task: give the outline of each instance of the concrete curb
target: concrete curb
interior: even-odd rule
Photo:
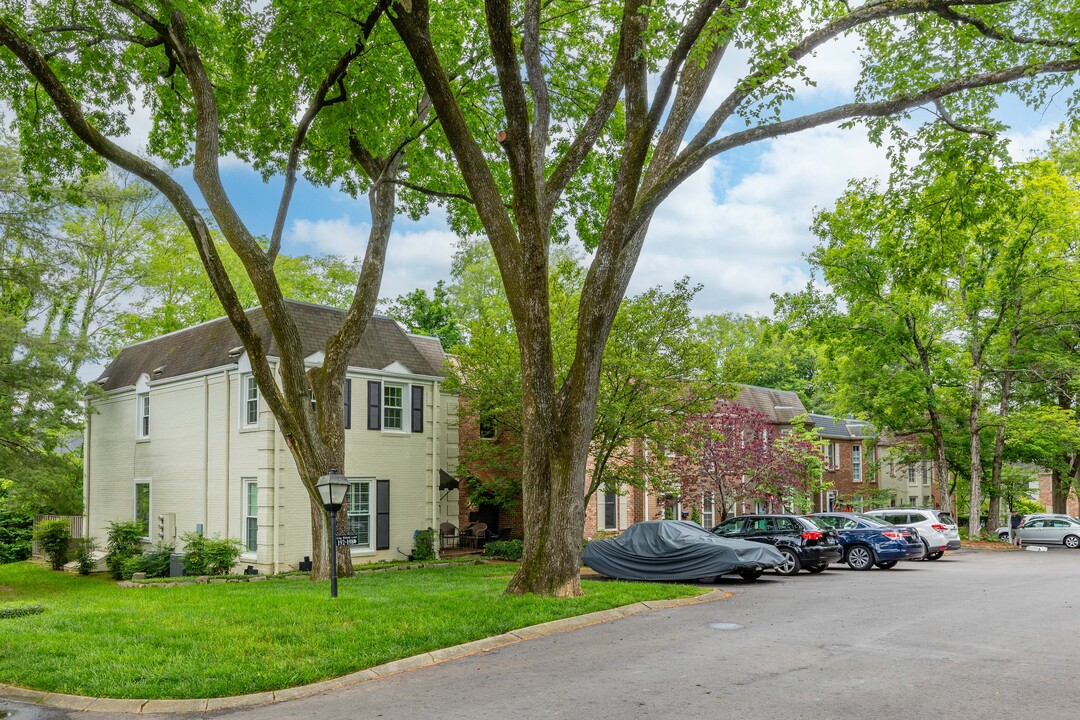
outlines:
[[[518,629],[503,634],[405,658],[329,680],[281,690],[218,698],[159,700],[97,698],[39,691],[0,684],[0,699],[71,711],[146,714],[190,713],[245,708],[296,699],[496,649],[507,645],[561,633],[642,613],[726,599],[732,594],[718,589],[709,593],[691,598],[642,602]]]

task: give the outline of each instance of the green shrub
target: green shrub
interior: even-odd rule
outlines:
[[[180,536],[185,544],[185,554],[183,562],[184,574],[189,576],[212,575],[223,575],[229,573],[243,551],[243,546],[240,540],[233,538],[207,538],[202,533],[190,532]]]
[[[35,604],[22,604],[20,605],[0,605],[0,619],[5,619],[29,616],[43,613],[45,609],[44,606]]]
[[[153,549],[127,560],[123,567],[123,579],[130,579],[135,572],[144,572],[148,578],[156,578],[167,577],[169,573],[170,557],[175,550],[175,546],[171,543],[159,542]]]
[[[75,559],[77,563],[78,570],[81,575],[88,575],[94,570],[96,563],[93,557],[93,553],[98,549],[95,538],[90,537],[80,539],[77,543],[76,550]]]
[[[32,517],[10,513],[0,503],[0,564],[22,561],[30,558],[32,550]]]
[[[39,545],[43,554],[49,562],[53,570],[60,570],[67,561],[69,548],[71,540],[70,526],[67,520],[58,519],[41,522],[34,530],[33,535],[34,539]]]
[[[485,546],[485,556],[493,558],[514,561],[520,560],[523,554],[523,540],[510,540],[508,541],[496,541],[488,542]]]
[[[435,530],[429,527],[425,530],[415,532],[414,537],[414,546],[411,557],[412,561],[427,561],[435,559]]]
[[[105,562],[109,570],[118,581],[123,578],[124,565],[128,560],[141,554],[141,539],[143,535],[143,527],[138,523],[132,522],[110,522],[107,542]]]

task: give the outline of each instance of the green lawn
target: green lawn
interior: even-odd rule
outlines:
[[[513,565],[482,565],[361,574],[339,581],[339,598],[330,600],[328,582],[313,583],[305,579],[167,588],[121,589],[105,577],[82,577],[49,571],[26,562],[0,566],[0,605],[29,602],[46,606],[43,614],[0,620],[0,682],[41,690],[115,698],[186,698],[215,697],[278,689],[319,681],[398,659],[544,622],[646,600],[695,596],[705,591],[696,586],[584,581],[585,597],[566,600],[502,595]]]

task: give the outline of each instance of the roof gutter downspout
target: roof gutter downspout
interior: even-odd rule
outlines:
[[[204,477],[203,490],[203,527],[209,529],[208,517],[209,497],[209,440],[210,430],[209,425],[210,421],[209,398],[209,377],[204,375],[203,379],[204,395],[204,442],[203,473]]]
[[[279,431],[279,426],[276,416],[270,415],[273,417],[272,434],[273,439],[271,456],[274,464],[273,471],[273,506],[272,510],[273,518],[273,573],[280,573],[280,550],[279,535],[281,528],[279,521],[279,512],[281,505],[279,494],[281,490],[280,476],[281,460],[280,456],[281,448],[278,441]],[[279,369],[276,365],[275,370]]]
[[[228,367],[223,371],[224,393],[224,485],[224,520],[223,537],[230,537],[230,523],[231,519],[230,504],[231,490],[230,486],[231,470],[230,464],[231,460],[231,437],[233,428],[230,422],[231,393],[230,373]]]
[[[440,557],[439,526],[440,511],[439,502],[439,471],[441,463],[439,453],[439,429],[441,424],[440,407],[440,392],[439,381],[435,379],[433,383],[432,412],[432,476],[431,480],[432,488],[432,527],[434,531],[432,540],[436,558]]]

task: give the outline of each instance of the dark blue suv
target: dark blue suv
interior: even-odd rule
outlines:
[[[924,547],[915,528],[891,525],[876,517],[855,513],[816,513],[808,516],[823,526],[836,530],[844,550],[844,560],[853,570],[866,570],[875,565],[883,569],[893,568],[900,560],[917,560],[923,557]]]

